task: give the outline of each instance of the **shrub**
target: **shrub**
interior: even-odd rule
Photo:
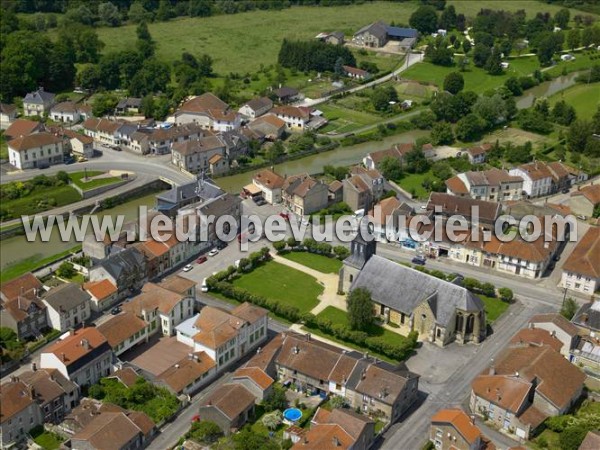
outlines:
[[[285,241],[276,241],[278,242],[274,242],[273,245],[274,249],[279,253],[280,253],[286,249],[286,245]]]
[[[514,296],[513,292],[511,289],[503,287],[498,289],[498,292],[500,296],[501,300],[505,301],[506,302],[510,302],[513,300]]]

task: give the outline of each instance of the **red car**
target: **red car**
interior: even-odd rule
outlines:
[[[289,214],[285,212],[281,212],[280,214],[279,212],[279,216],[289,221]]]
[[[196,262],[199,264],[201,264],[207,261],[207,257],[205,256],[201,256],[203,257],[198,258]]]

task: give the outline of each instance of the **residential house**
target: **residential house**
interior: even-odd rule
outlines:
[[[188,123],[186,124],[177,125],[167,128],[160,128],[152,130],[145,138],[146,142],[143,146],[147,153],[158,155],[170,153],[173,146],[179,143],[183,143],[189,140],[198,140],[206,134],[200,125],[195,123]]]
[[[181,323],[192,316],[194,309],[195,298],[175,292],[169,290],[155,283],[146,283],[142,289],[142,293],[134,297],[121,308],[134,314],[150,325],[150,333],[153,334],[155,329],[167,337],[175,334],[177,325]]]
[[[344,185],[342,181],[335,180],[328,184],[328,196],[330,204],[334,204],[342,202],[343,200]]]
[[[273,391],[274,379],[269,376],[266,372],[259,368],[255,367],[242,367],[235,371],[232,378],[232,382],[242,385],[252,393],[258,401],[263,401],[271,395]]]
[[[133,97],[126,97],[128,98],[121,99],[116,106],[115,113],[121,115],[134,114],[139,114],[141,109],[142,99]]]
[[[87,136],[91,137],[96,141],[102,144],[114,145],[115,146],[121,144],[117,136],[117,132],[123,123],[102,118],[89,118],[84,121],[82,125],[84,132]]]
[[[600,289],[600,227],[591,226],[579,241],[562,266],[562,274],[560,285],[565,288],[591,296]]]
[[[5,130],[16,120],[17,116],[18,109],[17,109],[16,105],[8,104],[4,103],[0,103],[0,129]]]
[[[246,117],[250,119],[255,119],[267,113],[273,106],[272,100],[266,97],[261,97],[259,98],[255,98],[251,100],[246,103],[239,109],[239,113]]]
[[[232,110],[229,105],[221,100],[212,93],[205,93],[184,102],[181,106],[175,113],[175,123],[178,125],[191,123],[195,123],[206,129],[217,131],[226,131],[239,128],[241,124],[241,117],[237,112]]]
[[[232,432],[236,431],[242,427],[248,420],[253,413],[255,404],[255,398],[250,391],[240,384],[231,384],[227,383],[220,386],[205,399],[200,403],[199,415],[205,420],[213,422],[217,424],[224,434],[228,435]]]
[[[117,286],[118,292],[117,296],[121,299],[128,295],[139,290],[147,279],[146,262],[144,255],[139,250],[134,247],[129,247],[121,251],[111,255],[97,264],[89,270],[89,280],[92,282],[107,279],[114,285]]]
[[[537,197],[551,194],[571,186],[571,181],[570,168],[559,162],[553,163],[547,163],[540,161],[534,161],[514,168],[509,171],[509,175],[519,176],[524,179],[523,190],[529,197]]]
[[[204,352],[217,363],[216,368],[219,372],[244,356],[264,342],[267,336],[268,318],[266,310],[245,302],[228,312],[216,307],[206,306],[198,314],[176,326],[177,340],[193,348],[193,352]]]
[[[600,300],[594,300],[581,306],[572,319],[572,322],[576,327],[580,336],[590,336],[594,338],[600,337]]]
[[[216,221],[213,223],[208,223],[208,227],[206,232],[206,236],[202,236],[202,241],[197,244],[210,247],[219,242],[219,238],[217,232],[216,222],[220,216],[229,216],[235,219],[235,224],[241,224],[242,201],[240,197],[229,193],[225,193],[217,198],[208,200],[196,206],[197,213],[202,217],[208,218],[213,217]],[[223,223],[223,232],[227,233],[231,232],[230,223]],[[238,229],[237,232],[242,231]]]
[[[69,141],[70,149],[74,156],[80,156],[90,160],[94,156],[93,139],[89,136],[84,135],[70,130],[62,130],[61,135]]]
[[[374,305],[374,313],[385,321],[398,326],[404,335],[416,330],[420,338],[440,346],[444,346],[453,341],[463,344],[470,342],[479,343],[486,337],[486,324],[484,306],[482,300],[463,287],[440,279],[381,257],[375,255],[376,241],[365,242],[359,234],[351,244],[351,254],[344,262],[340,275],[340,290],[346,293],[358,288],[367,289],[371,294]]]
[[[142,342],[147,342],[150,335],[156,333],[156,322],[147,323],[132,312],[125,311],[111,317],[96,328],[106,339],[112,350],[115,356],[118,356]]]
[[[321,181],[313,178],[307,174],[300,174],[298,175],[290,176],[286,178],[282,187],[282,199],[284,206],[293,212],[298,215],[308,215],[327,207],[328,203],[328,185]]]
[[[478,223],[487,228],[493,229],[498,218],[501,214],[502,209],[500,203],[474,199],[466,197],[458,197],[447,193],[431,192],[426,209],[433,214],[446,218],[457,216],[464,217],[470,224],[476,217]]]
[[[491,143],[485,143],[483,144],[465,149],[464,152],[469,160],[470,164],[481,164],[485,162],[487,158],[487,155],[493,147]]]
[[[40,122],[26,119],[15,119],[13,123],[5,130],[4,135],[8,141],[21,137],[40,132],[45,130],[44,124]]]
[[[83,119],[91,118],[91,110],[89,108],[71,101],[66,101],[57,104],[52,107],[49,115],[52,120],[56,122],[69,123],[76,123]]]
[[[2,411],[0,415],[0,442],[2,448],[15,448],[24,443],[30,430],[38,426],[42,425],[43,421],[42,413],[34,397],[34,393],[24,382],[13,377],[10,382],[5,383],[0,386],[0,403],[2,406]]]
[[[359,409],[365,414],[372,415],[393,423],[405,413],[416,400],[418,391],[418,375],[411,373],[403,367],[395,367],[383,362],[372,359],[355,352],[346,352],[341,349],[313,339],[308,335],[301,335],[293,333],[287,333],[276,341],[277,352],[265,352],[275,363],[276,375],[280,382],[293,385],[300,391],[315,394],[333,394],[345,397],[352,408]]]
[[[163,288],[180,295],[184,297],[188,297],[194,299],[196,298],[196,283],[190,279],[182,277],[176,274],[172,274],[162,279],[158,285]]]
[[[46,312],[46,305],[40,300],[39,296],[43,289],[41,282],[31,273],[27,273],[1,285],[0,289],[2,302],[0,302],[0,322],[2,327],[6,327],[11,329],[16,333],[18,340],[24,340],[28,338],[34,337],[38,338],[42,336],[42,330],[48,329],[48,324]]]
[[[45,91],[43,87],[41,87],[37,90],[26,94],[26,95],[23,99],[23,108],[25,116],[42,116],[50,111],[50,108],[55,104],[55,94]]]
[[[93,281],[84,283],[83,287],[90,296],[90,307],[93,312],[101,312],[110,308],[118,302],[118,289],[111,281],[107,279]]]
[[[345,41],[343,32],[336,31],[334,32],[320,32],[315,38],[323,42],[334,45],[343,45]]]
[[[249,129],[259,133],[264,136],[266,140],[275,141],[282,138],[285,132],[287,126],[286,122],[275,115],[275,114],[270,113],[253,120],[248,126]]]
[[[414,29],[391,26],[382,21],[377,21],[362,28],[355,33],[352,40],[357,45],[376,48],[385,46],[390,40],[399,41],[402,46],[412,48],[418,36],[418,31]]]
[[[296,130],[305,130],[310,120],[310,109],[306,107],[299,107],[286,105],[284,106],[273,107],[272,112],[275,116],[284,121],[289,129]]]
[[[277,204],[282,202],[282,190],[285,180],[284,178],[271,169],[264,169],[254,175],[253,180],[253,185],[260,189],[265,200],[271,204]]]
[[[210,180],[206,180],[203,176],[196,180],[185,184],[174,186],[169,190],[165,192],[156,195],[156,202],[155,209],[171,217],[173,217],[178,214],[179,210],[194,203],[203,202],[220,197],[226,193]]]
[[[588,431],[583,441],[577,450],[594,450],[600,447],[600,432],[596,431]]]
[[[273,97],[281,104],[290,103],[300,98],[300,94],[298,90],[294,88],[284,86],[274,90],[272,93]]]
[[[353,78],[359,80],[364,80],[368,79],[372,76],[371,75],[368,71],[354,67],[345,65],[343,65],[343,70],[345,75],[351,78]]]
[[[79,285],[75,283],[65,283],[50,290],[42,296],[42,300],[46,307],[48,318],[48,322],[51,327],[62,332],[84,325],[91,315],[91,308],[90,295]]]
[[[102,235],[93,231],[85,235],[84,240],[82,244],[82,248],[84,255],[90,257],[93,264],[105,259],[112,255],[122,251],[130,244],[131,237],[128,237],[128,233],[133,233],[136,231],[133,223],[125,223],[119,235],[118,235],[114,241],[115,236],[111,237],[109,233]]]
[[[101,378],[109,375],[112,370],[112,350],[105,337],[94,327],[87,327],[72,331],[65,337],[49,347],[45,348],[40,357],[40,368],[45,369],[56,369],[65,377],[81,387],[89,386],[98,382]]]
[[[569,201],[569,206],[574,214],[581,215],[587,217],[591,217],[594,215],[594,211],[600,206],[600,184],[593,184],[592,184],[578,189],[578,190],[571,193]]]
[[[215,361],[204,352],[189,353],[187,357],[179,361],[157,376],[155,382],[165,386],[177,395],[187,395],[191,397],[196,392],[203,386],[215,378],[217,373]]]
[[[446,193],[457,196],[464,197],[469,197],[478,200],[482,200],[494,202],[513,201],[521,200],[523,188],[523,178],[509,175],[507,171],[493,168],[492,169],[483,171],[471,171],[459,174],[446,180]]]
[[[8,143],[8,149],[9,163],[19,169],[43,168],[62,163],[64,158],[64,151],[62,139],[50,133],[44,132],[33,134],[12,139]]]
[[[64,417],[79,403],[79,387],[74,383],[66,378],[57,370],[51,369],[45,370],[37,368],[35,363],[32,363],[32,370],[23,372],[19,374],[18,379],[26,385],[31,393],[33,398],[41,410],[43,423],[48,423],[57,424],[63,421]]]
[[[93,417],[91,421],[82,429],[71,437],[71,448],[74,450],[91,450],[103,448],[118,450],[133,450],[146,448],[151,440],[155,430],[155,424],[145,413],[137,412],[104,412],[99,415]]]
[[[343,180],[343,201],[354,211],[362,209],[367,212],[381,197],[384,193],[384,184],[385,180],[381,173],[375,169],[366,169],[360,166],[356,166],[351,169],[350,176]]]
[[[325,448],[333,448],[359,450],[368,450],[371,446],[375,437],[375,422],[368,417],[357,413],[349,409],[343,409],[337,408],[330,411],[323,408],[318,408],[311,422],[310,429],[302,433],[295,439],[292,434],[293,450],[307,449],[318,450]]]
[[[400,241],[407,237],[403,233],[406,221],[413,213],[412,207],[406,203],[400,201],[395,197],[389,197],[378,202],[367,214],[372,218],[373,228],[373,234],[376,240],[383,242],[393,242]]]
[[[363,163],[366,168],[370,170],[379,168],[379,165],[384,159],[389,158],[396,159],[402,164],[407,153],[411,151],[415,146],[411,143],[394,144],[390,149],[387,149],[369,153],[363,160]]]
[[[480,430],[474,423],[474,419],[469,416],[462,410],[453,408],[440,410],[432,416],[429,435],[429,439],[434,445],[436,450],[485,450],[489,441],[482,434]]]
[[[138,243],[137,243],[132,246],[144,255],[146,262],[146,272],[148,279],[152,280],[162,275],[171,269],[170,245],[165,241],[155,240],[151,238]]]
[[[485,416],[497,428],[516,435],[519,439],[528,439],[547,417],[560,415],[568,412],[581,396],[586,376],[581,370],[568,361],[551,347],[546,345],[542,346],[533,345],[523,346],[508,347],[493,363],[491,367],[474,379],[471,386],[470,409],[474,414]]]
[[[513,347],[534,345],[541,346],[545,345],[549,346],[554,350],[562,354],[568,358],[569,354],[569,347],[564,345],[563,341],[558,338],[554,333],[542,328],[536,328],[534,324],[530,323],[528,328],[521,329],[512,337],[509,343],[509,346]],[[576,343],[577,339],[574,340]]]
[[[181,170],[191,173],[196,174],[202,171],[209,172],[214,175],[210,170],[211,165],[209,161],[216,156],[226,157],[226,145],[217,135],[208,135],[195,140],[189,140],[173,144],[171,151],[171,163]]]

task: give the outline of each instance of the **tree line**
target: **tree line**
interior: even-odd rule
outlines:
[[[278,57],[278,62],[281,66],[295,69],[301,71],[309,71],[313,70],[322,72],[327,71],[333,72],[337,66],[344,65],[356,66],[356,60],[353,54],[347,47],[329,44],[317,40],[309,41],[291,41],[285,38],[282,43]]]

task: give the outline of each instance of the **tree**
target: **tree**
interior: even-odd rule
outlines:
[[[492,51],[488,46],[480,42],[476,42],[473,51],[473,62],[475,66],[480,67],[484,67],[489,59],[491,55]]]
[[[571,152],[580,153],[584,152],[589,138],[591,137],[592,131],[592,123],[589,121],[580,119],[574,121],[570,126],[567,135],[567,141],[568,147]]]
[[[580,30],[575,28],[570,30],[569,31],[567,35],[567,47],[573,50],[574,50],[579,47],[581,41],[581,37]]]
[[[437,30],[437,25],[438,21],[437,14],[435,8],[428,6],[421,6],[410,16],[409,21],[410,26],[416,29],[420,32],[426,34],[431,34]]]
[[[280,447],[277,441],[264,434],[260,434],[256,432],[250,427],[245,427],[240,431],[232,436],[231,440],[233,441],[233,450],[253,450],[257,449],[266,450],[279,450]]]
[[[501,53],[499,47],[494,47],[491,52],[489,57],[486,62],[485,66],[485,70],[491,75],[499,75],[503,73],[501,62]]]
[[[168,64],[153,58],[145,60],[145,61],[130,81],[128,88],[131,94],[135,96],[144,96],[148,94],[161,91],[164,92],[170,80],[170,68]]]
[[[480,138],[482,133],[485,129],[485,123],[483,119],[476,115],[471,113],[467,115],[458,121],[456,125],[455,133],[457,138],[462,141],[468,142],[476,140]]]
[[[554,15],[554,24],[562,29],[567,29],[570,18],[570,13],[569,9],[565,8],[564,8],[560,10]]]
[[[464,14],[460,13],[457,15],[456,22],[456,28],[457,30],[462,32],[465,31],[466,27],[466,18]]]
[[[345,397],[339,395],[335,395],[331,398],[329,403],[332,409],[339,409],[344,408],[348,406],[348,403]]]
[[[436,115],[431,111],[427,110],[422,112],[415,116],[410,119],[411,123],[419,129],[429,129],[433,126],[436,121]]]
[[[282,142],[278,140],[278,141],[274,142],[271,146],[269,146],[265,152],[265,157],[268,161],[272,162],[276,162],[278,158],[282,156],[285,152],[285,150]]]
[[[112,2],[108,2],[98,4],[98,18],[101,23],[110,26],[114,27],[119,26],[121,21],[121,17],[118,8]]]
[[[398,180],[402,177],[403,171],[401,163],[397,158],[387,156],[380,163],[378,168],[385,178],[389,180]]]
[[[282,387],[278,385],[274,385],[272,393],[267,397],[263,401],[263,406],[267,412],[278,410],[282,410],[286,409],[287,405],[287,400],[285,395],[285,391]]]
[[[583,424],[578,426],[571,426],[566,428],[563,432],[559,434],[559,441],[561,450],[577,450],[580,446],[589,430]]]
[[[62,263],[61,264],[57,271],[57,275],[62,278],[66,278],[68,279],[73,278],[76,274],[76,272],[72,263],[66,261]]]
[[[398,102],[398,97],[397,92],[392,85],[385,87],[379,87],[374,89],[371,95],[371,101],[375,109],[379,111],[387,111],[391,106],[390,102]]]
[[[462,47],[465,54],[469,53],[472,47],[472,46],[471,42],[467,39],[465,39],[462,44]]]
[[[274,249],[279,253],[281,253],[286,248],[286,244],[285,241],[277,241],[273,243],[273,245]]]
[[[281,411],[277,410],[270,413],[263,415],[261,421],[264,426],[269,430],[273,431],[282,423],[283,417]]]
[[[158,8],[156,12],[156,20],[161,21],[168,21],[173,15],[171,9],[170,1],[168,0],[160,0]]]
[[[406,170],[411,173],[422,173],[426,172],[429,168],[429,162],[425,156],[420,146],[415,146],[415,148],[407,153],[405,157],[406,161]]]
[[[521,128],[527,131],[531,131],[543,134],[549,134],[553,129],[552,123],[547,120],[547,116],[537,110],[533,109],[528,109],[526,110],[521,110],[518,115],[517,120]]]
[[[347,306],[348,318],[351,329],[365,331],[373,322],[373,310],[374,306],[372,300],[370,292],[364,288],[355,288],[347,297]]]
[[[146,22],[142,21],[136,28],[136,34],[138,39],[136,43],[137,48],[139,53],[141,54],[143,58],[149,58],[154,55],[156,44],[151,36]]]
[[[538,60],[543,67],[550,64],[553,56],[556,52],[561,50],[563,38],[562,33],[554,33],[547,31],[539,34],[536,38],[537,46],[536,44]]]
[[[497,124],[507,120],[507,113],[505,105],[505,102],[499,94],[495,94],[491,97],[483,96],[479,98],[473,107],[473,112],[486,121],[487,128],[490,128]]]
[[[128,18],[130,22],[135,23],[139,23],[151,20],[152,14],[148,12],[140,1],[136,1],[131,4],[128,13]]]
[[[333,248],[334,253],[338,259],[342,260],[349,256],[351,254],[350,253],[349,249],[341,245],[338,245]]]
[[[152,94],[148,94],[142,98],[141,105],[141,111],[143,115],[147,118],[150,118],[154,117],[155,107],[154,98]]]
[[[569,297],[564,302],[564,303],[561,308],[560,313],[562,316],[569,320],[571,320],[577,311],[578,309],[578,305],[575,301],[575,300]]]
[[[223,434],[220,428],[216,423],[210,421],[206,421],[201,421],[192,423],[191,429],[188,433],[188,437],[197,442],[201,444],[209,445],[216,442]]]
[[[444,84],[444,90],[452,94],[456,94],[464,89],[464,79],[462,75],[458,72],[451,72],[445,77]]]
[[[96,95],[92,104],[92,110],[93,114],[97,117],[101,117],[108,113],[113,112],[118,102],[118,98],[113,94],[100,94]]]
[[[552,120],[557,123],[561,125],[568,126],[576,119],[576,110],[572,106],[567,104],[564,100],[559,100],[554,106],[552,110]]]
[[[456,26],[457,17],[456,12],[454,5],[448,5],[443,11],[440,18],[439,24],[440,28],[448,30],[454,29]]]
[[[498,289],[498,292],[501,299],[502,300],[506,302],[510,302],[513,300],[514,296],[513,291],[509,288],[503,287]]]
[[[517,78],[515,77],[511,77],[506,80],[504,85],[509,89],[513,96],[520,96],[523,92],[523,90]]]
[[[445,122],[437,122],[433,127],[431,133],[431,139],[433,145],[448,145],[454,143],[454,136],[453,132],[452,127],[449,123]]]
[[[432,166],[432,174],[436,177],[442,180],[446,180],[450,178],[453,174],[452,168],[447,161],[436,161]]]

